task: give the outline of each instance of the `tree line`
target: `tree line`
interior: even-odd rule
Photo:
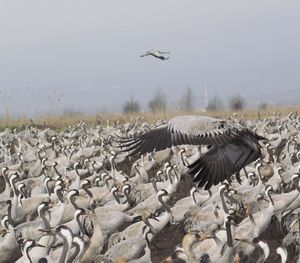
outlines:
[[[182,94],[177,103],[175,108],[168,104],[167,97],[165,93],[160,89],[156,89],[151,99],[148,101],[147,110],[154,113],[157,112],[165,112],[170,109],[174,110],[185,111],[189,112],[195,110],[195,106],[194,95],[192,90],[189,86]],[[135,97],[131,96],[123,105],[123,112],[127,114],[132,113],[136,113],[141,112],[142,108],[139,102]],[[227,108],[236,111],[242,110],[246,107],[246,102],[243,97],[239,95],[235,95],[228,100]],[[221,98],[217,96],[215,96],[208,101],[208,105],[206,105],[206,110],[213,111],[218,111],[222,110],[226,108]]]

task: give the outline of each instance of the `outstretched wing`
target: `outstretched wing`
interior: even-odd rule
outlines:
[[[153,151],[159,151],[172,146],[189,144],[187,145],[217,145],[232,141],[232,140],[238,136],[239,130],[232,125],[224,121],[217,119],[206,117],[204,116],[192,115],[190,116],[178,116],[149,131],[148,131],[141,135],[136,136],[132,138],[122,138],[116,142],[118,142],[123,151],[128,151],[130,155],[138,153],[141,154],[149,153]]]
[[[253,149],[247,145],[237,145],[229,143],[222,145],[215,145],[211,147],[208,151],[192,164],[188,166],[189,170],[188,173],[194,176],[193,181],[197,183],[199,187],[205,186],[205,190],[209,189],[213,185],[215,185],[227,179],[230,183],[232,174],[237,173],[245,166],[259,158],[261,153],[260,148]]]

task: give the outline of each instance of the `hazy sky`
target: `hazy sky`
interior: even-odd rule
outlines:
[[[90,112],[100,110],[120,110],[124,101],[132,95],[139,99],[145,108],[149,99],[157,87],[162,88],[168,96],[170,104],[175,105],[179,97],[189,85],[193,90],[197,107],[203,106],[203,87],[206,82],[210,99],[216,94],[226,103],[229,97],[236,94],[242,94],[247,100],[249,105],[255,105],[265,101],[277,103],[300,103],[300,0],[253,0],[249,1],[233,0],[196,0],[192,1],[156,0],[149,1],[135,0],[118,1],[110,0],[28,0],[24,1],[0,0],[0,114],[7,108],[15,114],[36,114],[40,112],[56,112],[65,109],[72,109]],[[165,62],[149,57],[139,58],[143,52],[154,47],[172,52],[171,58]]]

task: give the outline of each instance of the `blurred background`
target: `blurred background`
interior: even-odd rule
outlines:
[[[151,1],[129,0],[125,1],[79,0],[43,0],[10,1],[0,0],[0,115],[17,117],[24,116],[28,117],[46,114],[60,114],[110,112],[134,112],[162,110],[199,110],[207,108],[213,110],[248,108],[265,108],[271,106],[300,105],[300,2],[296,0],[262,0],[242,1],[236,0],[218,1],[188,0],[175,2],[171,0],[160,1],[156,0]],[[171,52],[169,60],[162,61],[152,57],[139,57],[149,49],[159,49]]]

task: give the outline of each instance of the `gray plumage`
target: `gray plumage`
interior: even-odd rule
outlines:
[[[209,150],[193,163],[188,166],[189,170],[188,173],[194,176],[194,181],[201,187],[205,186],[206,190],[222,181],[226,179],[230,182],[232,174],[238,174],[241,169],[261,156],[261,147],[258,140],[267,140],[263,137],[258,135],[249,129],[238,124],[227,121],[209,117],[197,115],[191,115],[189,116],[178,116],[168,121],[163,122],[162,124],[151,130],[132,138],[122,138],[118,141],[120,147],[125,148],[123,151],[128,151],[129,155],[149,153],[153,151],[158,151],[178,145],[205,145],[209,146]]]
[[[169,59],[169,57],[165,57],[164,54],[168,54],[171,52],[165,52],[158,50],[150,50],[148,51],[144,54],[139,57],[142,57],[149,56],[149,55],[159,59],[161,60],[165,60]]]

